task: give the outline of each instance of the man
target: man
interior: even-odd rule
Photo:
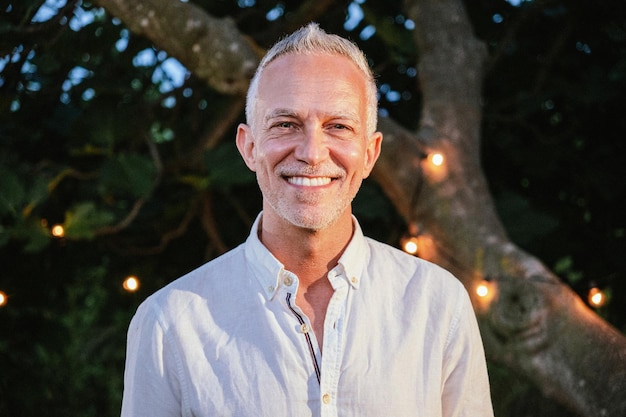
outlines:
[[[122,416],[169,416],[359,416],[487,417],[493,415],[482,343],[468,295],[460,283],[443,269],[363,236],[357,220],[352,216],[351,202],[362,182],[370,173],[380,153],[382,136],[376,129],[376,86],[362,51],[345,39],[327,34],[312,23],[276,44],[261,62],[249,90],[246,111],[248,123],[238,126],[236,144],[248,167],[255,172],[263,197],[263,209],[244,244],[182,277],[147,299],[138,309],[129,330]]]

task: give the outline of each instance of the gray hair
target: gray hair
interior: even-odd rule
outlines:
[[[352,61],[362,72],[366,79],[367,88],[365,92],[366,98],[367,114],[366,127],[368,135],[376,132],[377,122],[377,89],[373,73],[363,52],[352,42],[338,35],[329,34],[319,27],[318,23],[310,23],[279,41],[268,51],[261,61],[250,84],[247,95],[246,108],[246,117],[248,125],[255,129],[255,109],[257,100],[259,80],[266,66],[279,57],[288,54],[324,54],[344,56]]]

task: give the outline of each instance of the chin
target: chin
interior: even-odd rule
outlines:
[[[343,211],[320,210],[315,212],[302,212],[290,213],[285,216],[281,216],[288,222],[297,227],[315,232],[331,227],[338,222],[342,215]]]

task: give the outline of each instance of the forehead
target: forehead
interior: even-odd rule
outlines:
[[[265,67],[260,77],[257,100],[257,110],[262,112],[262,117],[275,111],[275,109],[290,109],[295,112],[314,109],[332,111],[336,108],[347,110],[360,115],[366,106],[366,76],[349,58],[338,55],[316,54],[312,55],[296,54],[288,54],[277,58]]]

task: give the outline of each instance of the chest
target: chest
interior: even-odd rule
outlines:
[[[332,296],[324,311],[314,308],[315,303],[300,303],[293,294],[279,294],[271,303],[247,306],[235,321],[229,322],[212,318],[193,332],[200,336],[180,347],[185,358],[180,362],[185,364],[183,389],[191,415],[254,416],[415,416],[415,410],[432,410],[421,415],[432,417],[439,416],[440,404],[442,351],[436,348],[432,339],[425,343],[429,326],[419,325],[403,309],[373,312],[366,300],[347,292],[336,297]],[[317,334],[321,334],[324,345],[323,355],[318,341]]]
[[[319,348],[323,351],[324,333],[324,326],[328,308],[330,301],[335,292],[326,279],[313,285],[305,287],[301,287],[295,297],[295,308],[301,311],[304,320],[309,322],[315,336]]]

